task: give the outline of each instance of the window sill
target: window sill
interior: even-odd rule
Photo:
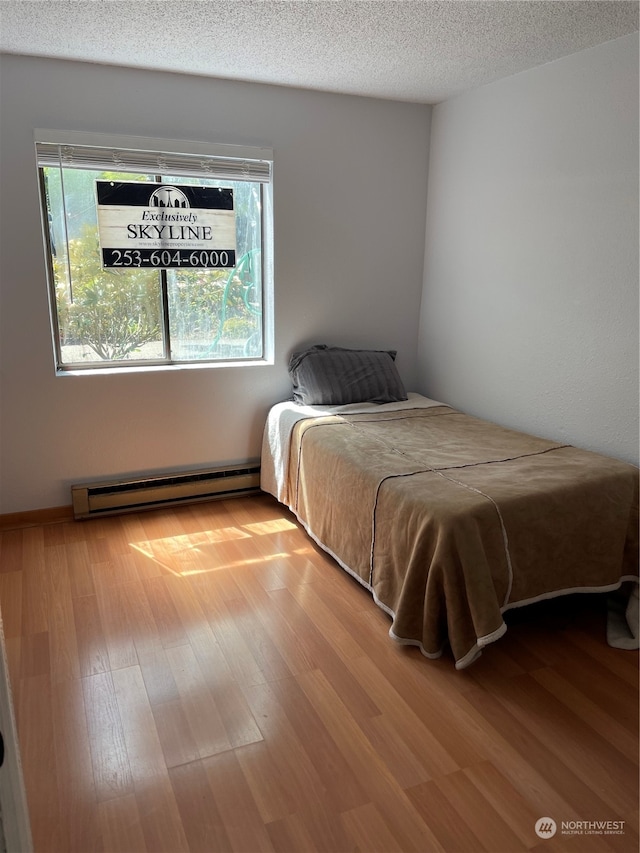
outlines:
[[[56,375],[65,377],[74,376],[123,375],[145,373],[186,371],[195,370],[218,370],[226,368],[240,369],[245,368],[268,367],[274,365],[274,360],[270,358],[263,359],[198,363],[153,364],[124,366],[75,368],[71,367],[62,369],[56,368]]]

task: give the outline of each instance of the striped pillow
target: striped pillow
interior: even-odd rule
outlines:
[[[385,403],[406,400],[407,395],[395,364],[396,351],[357,350],[317,345],[306,350],[293,353],[289,362],[289,372],[293,385],[293,400],[306,405],[342,405],[361,402]]]

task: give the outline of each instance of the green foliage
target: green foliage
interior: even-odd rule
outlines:
[[[54,268],[59,325],[63,344],[84,344],[90,346],[101,360],[121,360],[144,344],[161,339],[160,286],[158,272],[151,270],[114,270],[101,268],[97,228],[85,224],[80,237],[69,241],[69,267],[71,279],[70,286],[67,280],[67,266],[64,258],[54,258]]]
[[[249,338],[257,332],[260,328],[259,318],[255,315],[242,317],[232,317],[226,320],[223,331],[227,338],[243,340]]]
[[[162,340],[160,278],[158,270],[129,268],[125,270],[103,269],[101,265],[97,227],[86,224],[78,237],[69,241],[69,267],[65,257],[54,257],[58,322],[62,345],[85,345],[91,347],[100,360],[124,360],[146,343]],[[177,347],[196,346],[198,357],[214,357],[220,340],[250,341],[261,330],[260,307],[252,302],[257,293],[250,277],[254,271],[250,266],[231,273],[227,270],[173,270],[168,273],[168,301],[172,337]]]
[[[220,309],[223,301],[224,289],[228,274],[228,270],[207,270],[181,271],[171,270],[168,274],[168,294],[169,314],[171,321],[172,336],[210,341],[220,332]]]

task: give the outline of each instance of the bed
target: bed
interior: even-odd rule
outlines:
[[[505,610],[573,592],[609,592],[638,577],[638,470],[632,465],[565,444],[518,432],[465,414],[448,405],[404,390],[393,363],[395,352],[357,351],[319,346],[294,354],[290,362],[294,399],[275,405],[268,414],[262,449],[261,486],[292,511],[310,536],[371,593],[375,601],[391,618],[390,636],[399,643],[416,645],[427,658],[438,658],[449,645],[458,670],[470,665],[485,647],[506,633]],[[352,352],[373,354],[373,364],[350,372]],[[335,359],[326,376],[312,363],[326,364],[329,355]],[[388,374],[380,387],[380,360]]]

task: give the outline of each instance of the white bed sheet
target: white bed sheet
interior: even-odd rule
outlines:
[[[313,405],[313,406],[298,404],[290,400],[275,404],[270,411],[265,426],[263,437],[261,465],[261,488],[275,497],[281,502],[290,507],[287,483],[290,438],[295,424],[302,420],[323,415],[332,416],[343,414],[358,414],[372,411],[379,412],[440,406],[444,404],[414,392],[408,392],[408,400],[382,404],[370,403],[360,403],[335,406]]]

